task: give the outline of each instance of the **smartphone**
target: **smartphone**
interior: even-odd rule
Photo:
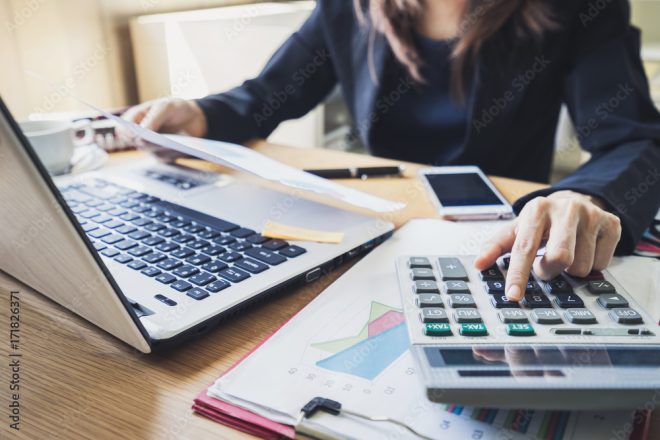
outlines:
[[[506,219],[514,217],[512,207],[484,174],[477,166],[448,166],[420,169],[419,175],[429,195],[443,218],[454,220],[481,220]]]

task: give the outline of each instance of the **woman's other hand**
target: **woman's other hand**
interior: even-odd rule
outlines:
[[[604,210],[603,202],[589,196],[571,191],[558,191],[546,197],[538,197],[527,203],[516,220],[499,232],[475,261],[475,267],[481,271],[493,265],[498,257],[510,251],[511,257],[506,279],[506,295],[509,300],[519,301],[523,298],[527,281],[532,268],[539,277],[546,280],[554,278],[563,271],[579,277],[587,276],[592,270],[602,270],[608,266],[613,255],[621,234],[620,218]],[[545,255],[537,259],[537,250],[546,239]]]

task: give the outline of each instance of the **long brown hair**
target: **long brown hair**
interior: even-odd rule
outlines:
[[[545,31],[556,28],[557,24],[546,0],[466,0],[466,7],[460,24],[456,43],[452,51],[451,78],[452,92],[455,97],[462,98],[464,94],[465,77],[485,43],[506,26],[510,25],[515,38],[541,37]],[[380,32],[385,36],[395,56],[415,81],[423,84],[424,80],[420,72],[421,61],[414,42],[414,32],[424,12],[426,2],[436,0],[353,0],[359,21],[366,24],[365,9],[369,16],[372,31]]]

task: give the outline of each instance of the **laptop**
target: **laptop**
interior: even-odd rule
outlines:
[[[312,282],[345,260],[367,252],[392,234],[393,225],[386,221],[324,205],[225,175],[165,165],[150,157],[125,162],[94,172],[51,178],[0,98],[0,173],[3,182],[0,188],[0,269],[142,352],[165,350],[210,330],[231,314],[258,300],[301,283]],[[267,220],[298,227],[344,232],[340,245],[267,239],[258,233]]]

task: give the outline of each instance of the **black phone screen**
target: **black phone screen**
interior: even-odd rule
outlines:
[[[484,182],[479,174],[469,173],[449,174],[426,174],[424,175],[440,202],[445,207],[471,206],[490,205],[498,205],[503,206],[502,202],[486,183]]]

